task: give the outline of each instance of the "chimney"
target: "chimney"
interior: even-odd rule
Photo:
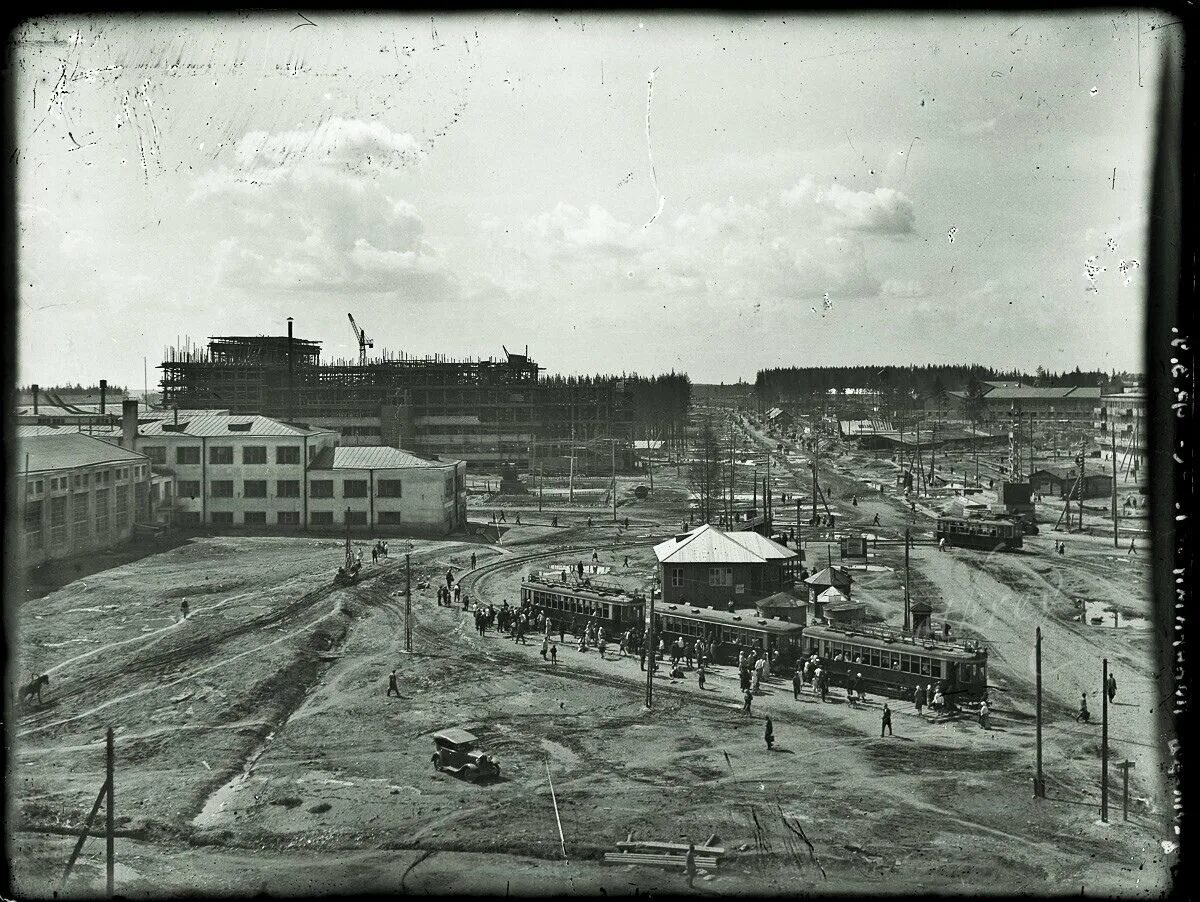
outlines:
[[[32,394],[33,398],[32,402],[33,406],[33,413],[34,415],[38,414],[38,404],[39,386],[36,384],[32,384]]]
[[[287,317],[288,330],[287,335],[288,381],[288,401],[287,405],[288,421],[295,419],[294,400],[294,368],[293,337],[293,317]]]
[[[135,446],[138,433],[138,401],[134,399],[123,400],[122,419],[122,446],[126,449],[131,451],[136,450]]]
[[[99,380],[100,392],[100,401],[99,410],[100,414],[106,414],[106,403],[107,381],[104,379]]]

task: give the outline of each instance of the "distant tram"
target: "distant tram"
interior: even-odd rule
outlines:
[[[810,625],[804,628],[803,654],[806,658],[814,654],[821,658],[821,667],[828,668],[833,684],[849,686],[860,672],[866,691],[911,700],[917,686],[940,685],[948,702],[960,706],[965,702],[977,702],[985,697],[987,689],[987,650],[970,641],[959,643],[889,631],[885,628],[856,625]]]
[[[640,594],[614,585],[590,581],[585,584],[560,582],[532,575],[521,583],[521,600],[540,610],[556,624],[577,635],[584,626],[594,621],[605,627],[610,635],[635,627],[644,628],[646,599]]]
[[[944,515],[937,518],[935,536],[939,539],[944,539],[948,545],[981,549],[991,551],[1019,549],[1023,547],[1023,524],[1019,521],[1000,519],[987,519],[965,516]]]
[[[802,649],[801,639],[804,626],[775,618],[768,619],[759,617],[754,609],[732,612],[681,604],[655,607],[655,642],[661,637],[668,647],[681,636],[689,649],[699,637],[714,642],[714,664],[737,664],[739,652],[755,650],[771,656],[777,651],[780,666],[793,666],[799,659]]]

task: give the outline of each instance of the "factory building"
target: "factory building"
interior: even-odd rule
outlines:
[[[111,548],[131,539],[135,522],[148,522],[151,516],[149,504],[150,464],[146,456],[77,432],[60,435],[18,436],[16,462],[17,508],[20,526],[20,560],[24,566],[35,566],[47,561]]]

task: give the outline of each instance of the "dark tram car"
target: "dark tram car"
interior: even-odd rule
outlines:
[[[936,538],[945,540],[948,545],[959,547],[967,547],[991,551],[1020,549],[1023,545],[1024,528],[1021,522],[1001,519],[989,519],[945,515],[938,518],[936,526]]]
[[[769,619],[758,617],[755,610],[732,612],[678,605],[667,605],[655,609],[655,644],[661,637],[668,647],[682,636],[689,649],[699,638],[714,641],[714,664],[736,664],[740,651],[757,650],[771,656],[778,652],[779,666],[791,668],[800,658],[803,626],[775,618]]]
[[[805,627],[803,641],[805,659],[815,654],[820,658],[822,668],[828,668],[833,685],[849,686],[857,673],[862,673],[866,692],[911,700],[917,686],[940,686],[948,703],[960,706],[967,702],[979,702],[987,693],[987,650],[970,641],[953,642],[893,632],[881,627],[812,625]]]
[[[521,584],[521,600],[540,610],[557,625],[561,622],[567,631],[576,636],[588,624],[594,621],[605,627],[610,636],[633,627],[644,628],[646,598],[638,594],[613,585],[599,584],[593,581],[586,585],[560,583],[538,577],[531,576]]]

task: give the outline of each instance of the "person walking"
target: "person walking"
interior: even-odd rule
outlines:
[[[945,701],[940,684],[935,688],[933,708],[940,714],[945,706]]]
[[[940,552],[944,552],[946,544],[944,537],[939,538],[938,547]]]
[[[1080,708],[1076,718],[1078,721],[1086,723],[1090,721],[1090,713],[1087,706],[1086,693],[1081,694]]]
[[[472,570],[476,567],[477,560],[476,553],[472,552],[470,560]]]
[[[797,668],[792,678],[794,699],[798,699],[799,697],[803,682],[801,670]]]
[[[877,512],[874,516],[872,523],[873,526],[880,526],[880,520],[879,515]]]
[[[1108,679],[1106,687],[1110,704],[1114,702],[1117,686],[1114,674],[1110,673]]]
[[[747,716],[751,716],[751,709],[753,698],[752,692],[748,687],[744,691],[744,702],[742,712]]]
[[[772,718],[768,715],[766,718],[764,738],[767,747],[769,751],[772,750],[774,739],[773,723]]]
[[[188,619],[189,613],[189,602],[184,598],[181,602],[181,615],[184,620]]]
[[[922,709],[926,704],[927,700],[924,686],[918,685],[914,692],[914,706],[919,716],[922,715]]]
[[[552,644],[550,648],[550,658],[552,665],[557,665],[557,644]]]
[[[883,738],[885,729],[888,735],[893,735],[892,730],[891,711],[887,702],[885,702],[882,710],[881,733],[881,738]]]
[[[378,545],[372,547],[372,560],[373,564],[377,564],[379,555],[379,550]]]
[[[544,637],[541,649],[541,655],[544,661],[546,660],[549,649],[549,636]]]
[[[986,698],[980,702],[979,717],[980,726],[985,730],[989,729],[989,715],[990,711],[987,702]]]
[[[685,858],[685,868],[687,880],[687,884],[689,888],[694,888],[693,886],[697,868],[695,860],[695,847],[694,843],[689,843],[688,849]]]
[[[1135,541],[1132,537],[1130,543],[1127,556],[1134,555],[1136,554]]]
[[[399,691],[397,673],[398,672],[394,668],[389,676],[389,681],[387,693],[387,697],[391,697],[393,692],[398,699],[402,697]]]
[[[698,686],[700,690],[704,690],[705,687],[706,677],[704,668],[701,666],[698,671]]]

